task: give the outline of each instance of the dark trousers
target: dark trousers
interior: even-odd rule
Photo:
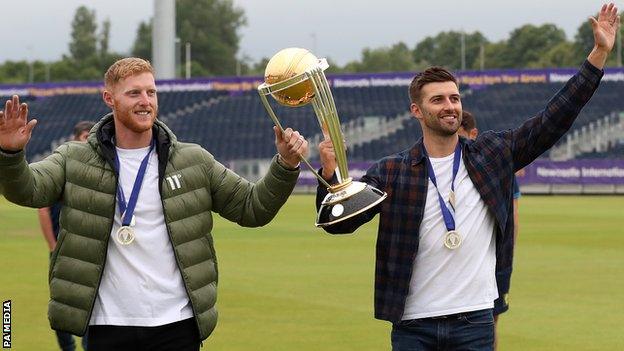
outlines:
[[[152,327],[117,326],[103,325],[94,325],[89,327],[88,351],[135,351],[143,350],[166,351],[196,351],[200,349],[200,342],[198,329],[194,317],[186,320],[160,326]]]
[[[492,308],[478,311],[462,313],[447,316],[409,320],[402,321],[393,325],[391,336],[393,351],[432,351],[436,350],[471,351],[493,351],[494,333],[494,322]]]
[[[62,351],[75,351],[76,347],[73,335],[69,333],[60,331],[55,331],[58,343]],[[86,333],[82,338],[82,342],[81,342],[83,350],[87,350],[87,342],[88,338]]]

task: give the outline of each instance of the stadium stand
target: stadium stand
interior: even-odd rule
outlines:
[[[255,90],[232,92],[214,91],[176,91],[159,93],[160,116],[182,140],[200,144],[215,155],[221,161],[271,158],[274,152],[272,124]],[[339,87],[332,90],[347,142],[349,161],[374,160],[407,148],[422,135],[418,122],[409,116],[409,100],[406,86],[372,86],[368,87]],[[548,99],[561,87],[562,83],[531,83],[527,84],[495,84],[476,89],[462,88],[464,107],[478,116],[479,130],[502,130],[516,127],[525,119],[534,115],[544,107]],[[33,139],[27,150],[29,160],[36,160],[46,155],[67,138],[72,126],[81,119],[96,120],[109,111],[98,94],[76,94],[45,97],[26,97],[32,116],[39,119],[39,125],[35,130]],[[585,126],[613,113],[624,111],[624,99],[620,98],[624,87],[623,82],[603,82],[593,98],[581,113],[573,128],[580,130]],[[284,126],[299,130],[315,145],[322,136],[311,106],[292,108],[283,107],[272,101],[272,106]],[[610,142],[616,155],[622,155],[619,143]],[[602,154],[609,155],[602,150],[588,157],[598,157]],[[310,158],[314,160],[318,158],[313,151]]]
[[[269,158],[274,154],[272,123],[262,105],[258,95],[254,90],[229,97],[214,104],[168,121],[171,128],[180,135],[184,135],[188,141],[199,143],[219,157],[227,160],[236,159]],[[333,91],[341,123],[345,124],[354,121],[363,122],[367,115],[391,119],[408,109],[409,104],[404,87],[338,88]],[[271,102],[272,106],[283,126],[297,129],[308,137],[320,134],[319,124],[310,106],[295,108],[287,108]]]

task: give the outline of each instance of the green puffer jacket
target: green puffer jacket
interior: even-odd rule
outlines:
[[[105,265],[116,205],[117,178],[113,168],[115,156],[113,118],[109,113],[92,130],[86,143],[69,142],[61,146],[51,155],[42,161],[28,165],[22,151],[15,154],[0,153],[0,188],[8,200],[19,205],[38,208],[50,206],[61,199],[63,203],[60,219],[61,228],[49,275],[50,293],[49,318],[52,329],[83,335],[88,325]],[[274,159],[267,174],[254,185],[227,169],[198,145],[178,142],[172,132],[158,120],[154,126],[159,164],[160,190],[166,224],[175,255],[198,326],[201,339],[206,339],[216,326],[217,318],[216,304],[218,267],[211,233],[213,224],[212,211],[227,219],[247,227],[266,225],[275,216],[294,188],[299,172],[285,169]]]

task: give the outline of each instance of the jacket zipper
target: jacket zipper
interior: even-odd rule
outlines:
[[[161,204],[163,211],[163,219],[165,223],[170,244],[175,257],[177,266],[182,279],[187,296],[189,300],[193,313],[193,317],[197,326],[201,344],[203,347],[203,342],[202,338],[200,325],[198,320],[199,316],[197,312],[194,304],[191,298],[191,295],[188,288],[187,282],[184,276],[182,267],[180,265],[180,261],[173,242],[171,235],[170,228],[169,224],[166,219],[166,213],[165,205],[163,200],[162,191],[162,183],[164,180],[164,174],[162,180],[159,173],[159,193],[161,200]],[[214,251],[212,255],[215,255]]]
[[[107,260],[108,252],[108,246],[112,230],[114,224],[115,208],[113,211],[113,215],[112,215],[109,227],[108,234],[105,241],[105,249],[106,247],[101,273],[100,271],[98,282],[95,291],[95,295],[92,301],[85,327],[83,330],[83,335],[85,334],[89,324],[99,289],[105,268]],[[115,174],[115,189],[117,189],[119,180],[117,176],[113,170],[113,174]],[[114,201],[114,208],[116,205],[116,201]]]

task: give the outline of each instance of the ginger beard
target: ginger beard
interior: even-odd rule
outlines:
[[[145,72],[122,79],[114,86],[110,94],[108,103],[113,112],[116,123],[116,125],[138,134],[143,133],[151,129],[158,114],[158,104],[154,78],[151,73]]]
[[[151,129],[157,116],[158,109],[158,105],[146,106],[137,105],[129,107],[115,101],[113,108],[113,112],[115,119],[125,127],[135,133],[142,133]]]

